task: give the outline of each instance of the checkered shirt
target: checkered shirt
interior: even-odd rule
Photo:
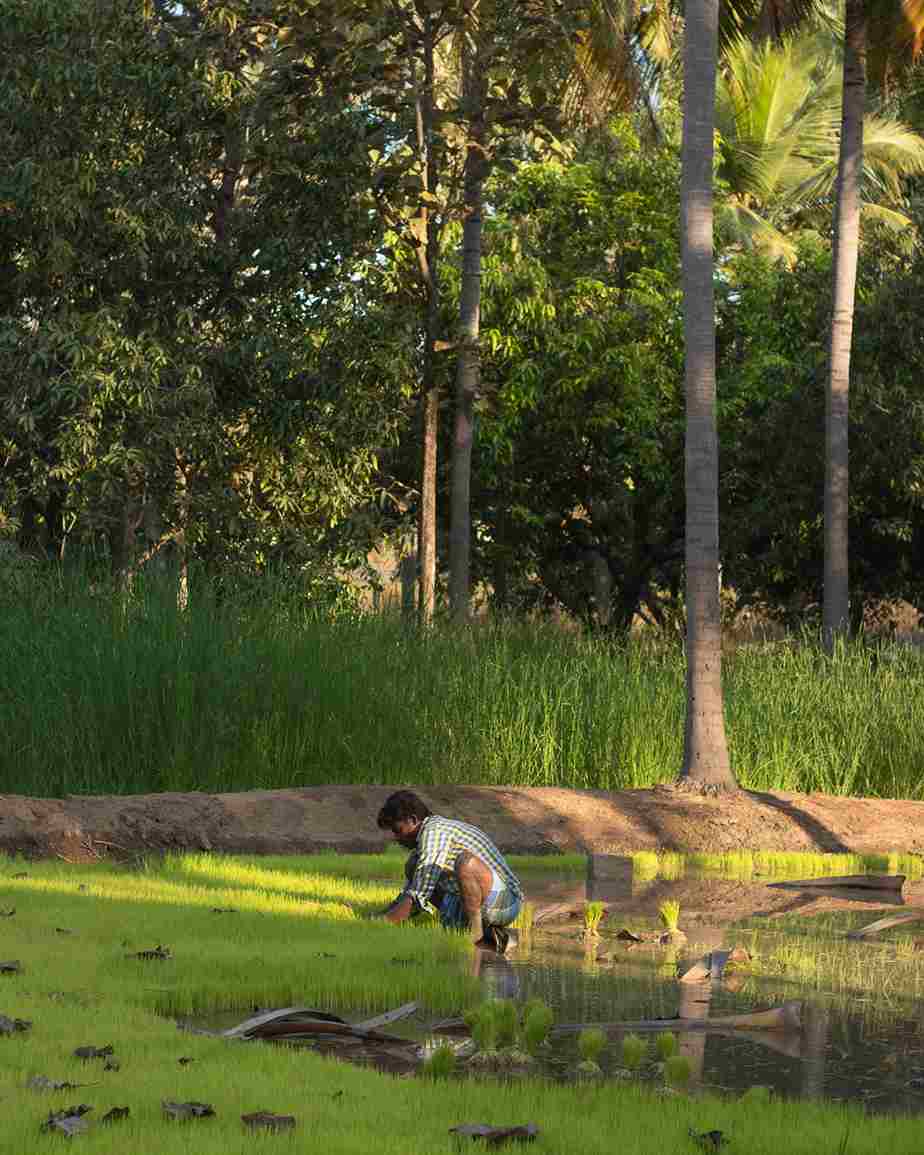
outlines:
[[[493,842],[479,828],[461,821],[449,819],[439,815],[431,815],[424,820],[419,829],[416,851],[418,858],[415,871],[404,893],[411,898],[417,908],[432,914],[438,913],[430,899],[437,887],[445,893],[458,894],[459,890],[453,869],[461,852],[468,851],[489,866],[516,896],[523,897],[520,883]]]

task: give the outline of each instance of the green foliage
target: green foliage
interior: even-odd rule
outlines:
[[[655,1049],[658,1059],[663,1062],[672,1056],[677,1053],[677,1043],[676,1036],[671,1032],[661,1032],[656,1036],[655,1043]]]
[[[636,1034],[627,1034],[622,1040],[621,1057],[622,1066],[633,1071],[638,1070],[648,1053],[648,1043],[646,1039]]]

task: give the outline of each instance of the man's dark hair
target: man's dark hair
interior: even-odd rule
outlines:
[[[412,818],[416,818],[422,821],[432,813],[426,804],[414,792],[403,790],[394,793],[388,797],[378,813],[377,824],[379,828],[391,830],[396,822]]]

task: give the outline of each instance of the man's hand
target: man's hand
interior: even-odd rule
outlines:
[[[390,923],[397,924],[407,920],[414,913],[414,904],[412,898],[402,893],[382,914],[383,918]]]

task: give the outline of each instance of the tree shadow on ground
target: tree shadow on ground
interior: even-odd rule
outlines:
[[[822,823],[789,801],[764,792],[748,791],[749,796],[759,803],[785,815],[809,835],[818,849],[824,852],[841,853],[852,853],[852,848]]]

